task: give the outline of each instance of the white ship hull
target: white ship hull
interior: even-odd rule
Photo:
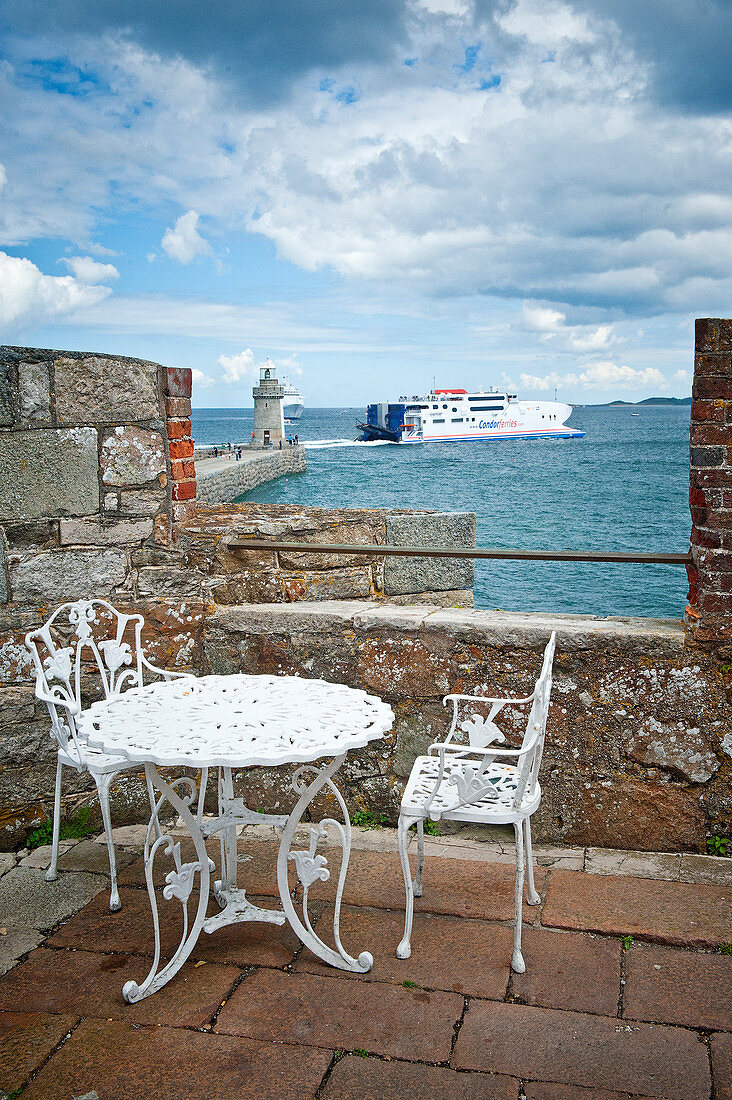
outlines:
[[[302,416],[304,409],[304,404],[302,401],[295,403],[287,403],[286,398],[283,405],[283,413],[286,420],[299,420]]]
[[[497,391],[433,390],[424,397],[400,398],[400,403],[369,406],[366,423],[359,425],[364,440],[387,440],[406,443],[467,442],[508,439],[583,438],[585,431],[565,425],[572,412],[572,407],[566,403],[518,400],[517,395]]]

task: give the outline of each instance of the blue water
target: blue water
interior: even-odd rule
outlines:
[[[324,507],[404,507],[476,512],[478,546],[524,549],[685,552],[689,546],[688,475],[689,406],[651,408],[591,407],[577,407],[568,422],[587,431],[583,440],[544,440],[420,445],[354,444],[354,425],[363,418],[364,409],[307,409],[300,421],[289,427],[306,445],[308,470],[259,487],[241,499]],[[476,562],[475,603],[478,607],[520,611],[561,611],[586,614],[681,617],[688,587],[683,566],[508,562]],[[193,432],[198,444],[245,441],[251,436],[252,410],[193,410]]]

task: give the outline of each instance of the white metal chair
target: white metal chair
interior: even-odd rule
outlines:
[[[120,909],[114,846],[112,839],[109,797],[110,784],[120,771],[140,766],[121,757],[111,756],[89,747],[79,729],[78,719],[82,712],[82,676],[98,673],[105,698],[116,695],[129,688],[140,687],[158,676],[168,680],[191,674],[160,669],[146,659],[141,642],[143,616],[123,614],[102,598],[63,604],[42,627],[28,633],[24,640],[33,658],[36,678],[36,696],[47,704],[51,720],[50,734],[58,743],[51,860],[45,879],[51,881],[57,878],[61,784],[63,766],[72,767],[79,772],[88,771],[96,784],[107,841],[111,880],[110,910]],[[202,814],[207,775],[205,769],[201,775],[198,814]],[[148,790],[151,806],[155,805],[154,792],[148,780]]]
[[[540,901],[534,882],[530,816],[539,806],[541,795],[538,776],[543,751],[552,680],[552,667],[556,638],[554,631],[546,647],[540,676],[531,695],[524,698],[493,698],[455,694],[446,696],[442,703],[454,706],[451,725],[446,741],[429,745],[429,755],[416,758],[401,803],[398,834],[399,848],[406,891],[405,931],[396,953],[401,959],[410,958],[414,895],[421,896],[424,853],[424,820],[428,817],[434,821],[442,819],[477,824],[514,824],[516,855],[514,943],[511,966],[515,972],[524,973],[525,965],[521,950],[522,907],[525,860],[528,878],[527,902],[533,905]],[[504,707],[530,703],[531,709],[520,748],[494,748],[506,738],[493,720]],[[461,704],[478,702],[491,705],[487,719],[474,713],[460,723],[460,730],[468,735],[468,744],[455,741]],[[412,880],[407,850],[409,830],[414,823],[417,827],[418,847],[416,878]]]

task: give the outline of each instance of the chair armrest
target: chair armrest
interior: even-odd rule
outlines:
[[[65,695],[54,695],[43,688],[37,679],[35,687],[35,695],[38,700],[54,706],[62,706],[71,716],[78,716],[81,712],[82,708],[75,700],[67,698]],[[58,690],[64,690],[59,688]]]
[[[433,750],[442,757],[446,753],[452,753],[456,755],[468,756],[475,754],[488,755],[492,757],[501,756],[508,757],[512,756],[519,757],[531,751],[533,747],[533,742],[525,747],[515,748],[497,748],[491,745],[484,748],[474,747],[462,744],[441,742],[437,742],[430,745],[428,751],[431,755]]]
[[[149,661],[143,653],[141,656],[142,663],[144,667],[162,677],[167,681],[178,678],[196,679],[195,674],[189,672],[168,670],[156,666]]]

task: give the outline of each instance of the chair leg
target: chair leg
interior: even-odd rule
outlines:
[[[517,973],[525,973],[525,964],[521,950],[522,914],[524,871],[524,847],[522,823],[518,821],[514,822],[516,855],[515,882],[515,906],[514,941],[511,968]]]
[[[531,833],[530,818],[526,817],[523,823],[525,842],[525,848],[527,875],[527,902],[531,905],[536,905],[540,904],[541,899],[535,887],[534,876],[534,865]]]
[[[57,870],[58,850],[60,826],[60,805],[61,785],[63,764],[60,759],[57,762],[54,802],[51,862],[45,876],[46,881],[53,881],[57,879]]]
[[[196,817],[197,824],[200,826],[202,822],[206,790],[208,779],[209,768],[205,767],[201,769],[199,781],[199,794]]]
[[[411,934],[413,919],[413,904],[414,892],[408,853],[408,847],[409,829],[413,821],[400,814],[398,825],[398,844],[405,886],[406,897],[405,902],[405,925],[403,937],[396,950],[396,958],[405,959],[411,957]]]
[[[424,863],[424,822],[421,817],[417,822],[417,867],[416,874],[413,885],[413,891],[415,897],[422,897],[422,875]]]
[[[111,887],[109,907],[111,911],[117,911],[121,909],[121,904],[117,884],[116,856],[111,832],[112,828],[109,798],[109,791],[111,783],[117,773],[99,773],[91,772],[97,787],[102,817],[106,835],[111,881]]]
[[[145,776],[149,801],[151,809],[151,815],[153,815],[154,821],[154,828],[156,839],[159,839],[161,835],[161,830],[159,820],[155,814],[156,800],[156,794],[149,774],[147,768],[145,770]]]

